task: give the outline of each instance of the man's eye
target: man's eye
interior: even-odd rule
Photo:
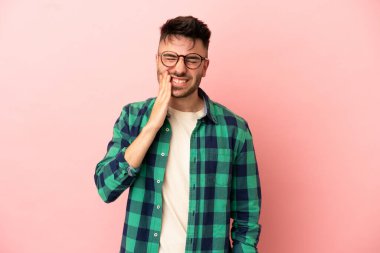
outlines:
[[[201,60],[198,58],[187,58],[186,61],[190,63],[197,63]]]
[[[164,55],[164,58],[167,60],[175,60],[178,58],[174,55]]]

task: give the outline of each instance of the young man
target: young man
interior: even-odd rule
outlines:
[[[207,252],[257,252],[256,247],[260,232],[259,218],[261,199],[259,178],[251,134],[246,121],[221,105],[211,100],[199,86],[209,67],[208,50],[209,40],[211,33],[206,24],[196,18],[190,16],[175,18],[167,21],[161,28],[161,35],[156,59],[159,90],[158,97],[141,102],[132,103],[125,106],[115,124],[112,140],[108,144],[106,156],[96,165],[95,180],[101,198],[108,203],[118,198],[123,191],[129,188],[128,202],[120,252],[154,253]],[[230,230],[230,219],[234,220]],[[231,247],[230,238],[234,241]]]

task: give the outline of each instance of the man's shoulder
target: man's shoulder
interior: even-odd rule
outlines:
[[[212,101],[212,111],[214,116],[219,124],[225,124],[229,126],[234,126],[240,128],[246,129],[248,125],[246,120],[241,116],[236,113],[229,108],[222,104],[218,102],[214,101]]]
[[[142,115],[144,111],[145,112],[151,109],[153,106],[155,99],[156,98],[148,98],[148,99],[141,101],[132,102],[127,104],[123,106],[123,111],[128,114],[131,115]]]

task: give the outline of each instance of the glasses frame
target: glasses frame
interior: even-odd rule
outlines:
[[[203,61],[208,61],[209,59],[200,55],[196,53],[190,53],[186,55],[180,55],[175,52],[171,51],[163,51],[159,56],[161,60],[161,62],[164,66],[168,67],[172,67],[176,66],[181,56],[183,59],[185,66],[189,69],[197,69],[201,66]],[[177,60],[174,65],[169,66],[164,63],[162,55],[166,53],[172,53],[177,56]],[[201,59],[201,60],[198,66],[194,68],[189,67],[187,64],[186,57],[190,56],[188,55],[196,55],[200,57]]]

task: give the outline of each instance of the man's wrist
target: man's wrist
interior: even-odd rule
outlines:
[[[143,128],[141,132],[142,134],[147,135],[153,135],[155,136],[159,130],[160,130],[161,126],[158,126],[151,124],[148,122]]]

